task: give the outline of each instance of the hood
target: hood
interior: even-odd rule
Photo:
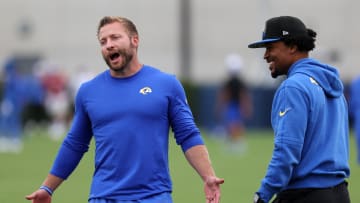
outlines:
[[[338,70],[326,64],[321,63],[318,61],[310,58],[306,58],[300,60],[293,64],[289,71],[288,76],[289,77],[294,74],[297,73],[301,73],[309,76],[316,80],[316,81],[323,89],[326,95],[330,97],[340,97],[343,93],[344,88],[339,76]]]

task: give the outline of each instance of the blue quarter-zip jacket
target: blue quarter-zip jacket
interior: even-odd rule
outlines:
[[[274,131],[274,151],[264,179],[258,192],[261,198],[266,202],[270,201],[273,195],[283,190],[301,188],[324,188],[334,186],[342,182],[349,177],[350,172],[348,163],[349,157],[349,137],[348,110],[346,101],[343,92],[343,85],[339,77],[338,71],[334,68],[310,58],[306,58],[298,61],[291,66],[287,74],[287,78],[280,86],[275,94],[272,107],[271,120]]]

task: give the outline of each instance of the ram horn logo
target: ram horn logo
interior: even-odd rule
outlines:
[[[140,89],[139,93],[145,95],[146,95],[152,92],[152,89],[149,87],[145,87],[141,89]]]

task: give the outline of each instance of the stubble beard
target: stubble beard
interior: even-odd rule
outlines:
[[[280,76],[286,75],[288,73],[286,72],[285,72],[281,70],[280,70],[277,68],[276,67],[272,73],[271,71],[271,74],[272,78],[276,79],[277,78]]]
[[[109,55],[108,57],[103,57],[106,63],[111,70],[115,72],[121,73],[125,72],[128,66],[128,65],[132,59],[133,58],[133,54],[128,52],[124,49],[120,50],[118,50],[119,57],[121,57],[123,58],[121,63],[117,65],[112,65]]]
[[[280,75],[279,71],[275,70],[276,71],[272,72],[271,73],[272,78],[274,78],[274,79],[278,77]]]

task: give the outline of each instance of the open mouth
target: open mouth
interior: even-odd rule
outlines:
[[[272,74],[275,70],[275,66],[274,61],[268,61],[268,66],[269,64],[268,68]]]
[[[114,61],[115,60],[120,57],[120,54],[118,53],[113,53],[109,55],[110,60]]]
[[[274,65],[274,61],[272,60],[267,60],[267,62],[269,66],[269,68],[272,68]]]

